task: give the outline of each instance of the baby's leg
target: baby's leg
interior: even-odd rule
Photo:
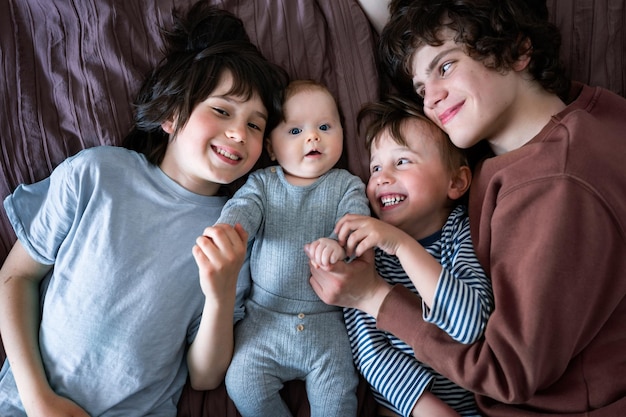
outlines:
[[[311,417],[355,417],[357,412],[357,398],[356,394],[358,382],[358,375],[354,366],[348,338],[341,314],[328,313],[315,315],[327,323],[318,323],[316,327],[324,330],[317,336],[315,344],[312,344],[310,354],[313,364],[311,371],[306,378],[307,393],[311,407]]]
[[[244,417],[262,417],[266,416],[287,417],[292,416],[286,405],[280,396],[279,392],[283,385],[280,365],[276,359],[275,342],[271,335],[275,333],[272,328],[271,323],[275,320],[268,316],[265,310],[259,308],[253,303],[248,303],[247,308],[247,316],[235,327],[235,348],[233,358],[227,372],[225,382],[228,393],[240,413]]]

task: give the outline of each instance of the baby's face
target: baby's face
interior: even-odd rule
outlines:
[[[296,93],[284,103],[285,120],[278,125],[270,134],[268,150],[271,156],[277,160],[278,164],[282,167],[288,181],[296,185],[308,185],[335,166],[341,156],[343,147],[343,132],[338,109],[332,96],[326,91],[319,89],[308,89]]]

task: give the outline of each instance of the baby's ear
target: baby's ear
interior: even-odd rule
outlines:
[[[470,168],[467,166],[463,166],[459,168],[458,167],[457,171],[450,181],[448,192],[448,197],[453,200],[457,200],[463,196],[469,188],[471,181],[472,176]]]
[[[275,155],[274,155],[272,143],[271,144],[271,139],[268,137],[266,137],[265,140],[265,144],[267,152],[270,157],[271,161],[275,161],[276,159]]]

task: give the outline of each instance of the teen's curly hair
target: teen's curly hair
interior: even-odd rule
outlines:
[[[415,97],[412,84],[411,59],[417,48],[424,44],[435,46],[442,45],[441,30],[447,28],[455,32],[455,42],[464,46],[468,55],[497,71],[509,71],[514,62],[525,54],[530,54],[529,74],[547,90],[564,98],[569,92],[570,83],[559,57],[561,38],[558,28],[548,21],[548,11],[544,0],[393,0],[390,5],[391,18],[381,33],[379,48],[381,62],[399,92]]]

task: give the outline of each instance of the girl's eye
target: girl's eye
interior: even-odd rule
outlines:
[[[230,114],[227,111],[217,107],[213,107],[213,110],[219,114],[222,115],[227,116]]]
[[[255,130],[262,131],[264,130],[259,126],[253,123],[248,123],[248,126],[253,129]]]
[[[299,128],[293,128],[289,130],[289,133],[293,135],[296,135],[302,132],[303,131]]]
[[[319,129],[323,131],[326,131],[331,128],[330,127],[328,124],[324,124],[320,126]]]

